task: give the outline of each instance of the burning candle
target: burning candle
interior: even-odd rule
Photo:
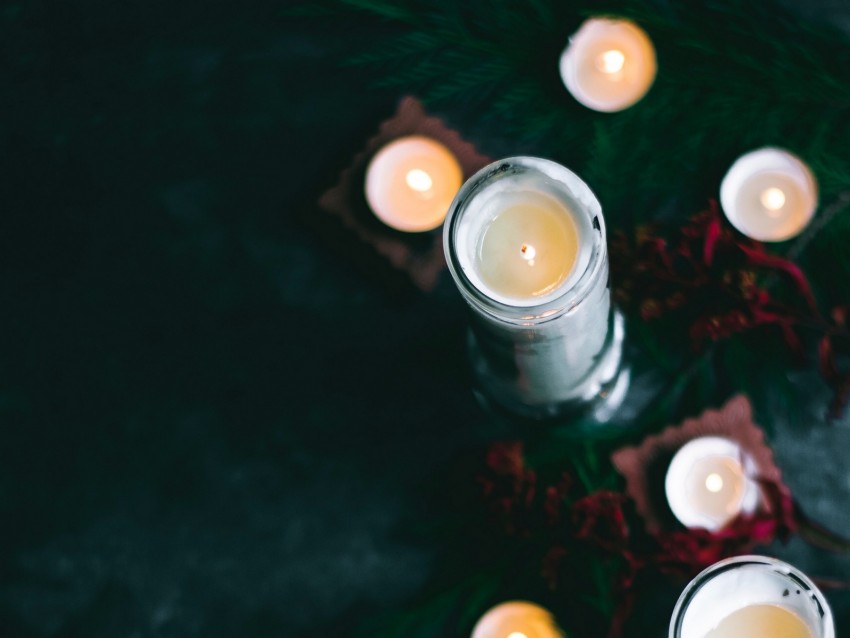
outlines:
[[[563,638],[563,633],[559,630],[551,613],[542,607],[533,603],[520,601],[511,601],[495,606],[483,615],[474,627],[471,638]]]
[[[799,234],[810,222],[816,210],[818,201],[818,187],[812,172],[797,156],[778,148],[767,147],[743,155],[729,169],[721,184],[720,193],[721,205],[730,223],[742,233],[755,240],[775,242],[787,240]]]
[[[518,305],[533,303],[556,290],[568,279],[574,268],[578,251],[578,231],[572,215],[563,204],[553,197],[541,192],[528,191],[517,193],[506,193],[494,208],[490,222],[481,232],[476,260],[476,268],[482,284],[490,295]]]
[[[452,200],[462,183],[463,171],[454,155],[445,146],[434,140],[423,136],[409,136],[394,141],[382,148],[371,161],[366,171],[365,192],[368,204],[378,218],[392,228],[407,232],[422,232],[434,229],[442,224]]]
[[[520,157],[502,160],[482,169],[462,187],[451,207],[444,237],[450,270],[473,314],[471,349],[474,370],[485,397],[514,413],[537,419],[553,417],[604,396],[609,405],[623,398],[624,386],[610,385],[619,377],[624,328],[621,316],[611,309],[604,221],[599,203],[585,183],[567,169],[549,160]]]
[[[584,106],[602,112],[613,112],[625,109],[638,101],[649,91],[656,74],[656,56],[651,40],[642,29],[630,21],[592,18],[586,21],[572,37],[560,60],[560,71],[563,82],[572,95]]]
[[[759,491],[756,483],[748,477],[755,472],[752,461],[744,455],[739,445],[728,439],[720,437],[702,437],[686,443],[675,455],[668,469],[665,482],[666,495],[672,512],[681,523],[688,527],[699,527],[714,531],[723,528],[740,514],[754,512],[758,504]]]
[[[835,634],[831,611],[823,595],[807,576],[790,565],[774,559],[760,556],[743,556],[720,561],[701,573],[683,591],[674,610],[669,633],[669,638],[834,638]]]

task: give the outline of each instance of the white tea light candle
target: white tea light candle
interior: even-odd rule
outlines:
[[[744,455],[739,445],[728,439],[720,437],[701,437],[688,442],[675,455],[668,469],[665,482],[665,489],[670,508],[678,520],[687,527],[699,527],[714,531],[721,529],[742,513],[752,513],[758,507],[759,491],[756,483],[750,477],[755,471],[751,460]]]
[[[483,615],[474,627],[471,638],[563,638],[563,633],[559,630],[551,613],[541,606],[529,602],[519,601],[511,601],[495,606]]]
[[[818,205],[818,190],[817,183],[810,169],[797,156],[780,148],[766,147],[741,156],[729,169],[721,184],[720,199],[723,210],[732,225],[743,234],[755,240],[772,242],[785,241],[799,234],[811,220]]]
[[[432,230],[442,224],[452,200],[460,187],[463,179],[463,171],[455,156],[441,143],[424,136],[408,136],[394,141],[382,148],[371,161],[366,172],[365,193],[368,204],[377,217],[388,226],[404,232],[422,232]]]
[[[806,575],[782,561],[761,556],[742,556],[721,561],[702,572],[688,585],[679,598],[671,620],[669,638],[835,638],[834,626],[831,612],[824,596]]]
[[[630,21],[593,18],[587,20],[571,38],[569,44],[562,54],[559,66],[562,79],[569,92],[583,105],[596,111],[607,112],[619,111],[631,106],[642,98],[652,86],[657,71],[655,51],[650,39],[642,29]]]
[[[612,309],[608,284],[608,264],[604,221],[599,203],[586,184],[566,168],[548,160],[526,157],[507,158],[484,168],[464,184],[451,207],[444,236],[447,259],[454,280],[472,310],[471,353],[473,369],[486,398],[513,413],[534,419],[555,417],[598,400],[609,408],[623,399],[629,376],[620,374],[624,333],[622,316]]]

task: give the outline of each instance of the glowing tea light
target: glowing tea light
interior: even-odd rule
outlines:
[[[392,228],[407,232],[422,232],[431,230],[442,224],[452,200],[460,187],[463,179],[463,172],[456,158],[445,146],[434,140],[423,136],[408,136],[394,141],[382,148],[374,157],[367,168],[365,186],[366,199],[371,209],[380,220]]]
[[[740,514],[753,512],[758,505],[759,493],[756,483],[748,477],[754,470],[738,444],[722,437],[702,437],[689,442],[680,449],[674,457],[668,469],[665,484],[666,493],[671,509],[678,520],[688,527],[701,527],[713,531],[723,528]]]
[[[723,560],[702,572],[683,591],[674,610],[669,631],[669,638],[835,638],[833,618],[826,599],[812,581],[804,574],[792,566],[772,558],[751,555]]]
[[[597,111],[606,112],[620,111],[633,105],[647,93],[653,84],[657,68],[655,51],[650,39],[642,29],[630,21],[592,18],[586,21],[571,38],[569,44],[562,54],[559,66],[562,79],[568,90],[581,104]]]
[[[470,638],[563,638],[563,634],[557,626],[551,613],[541,606],[529,602],[519,601],[512,601],[497,605],[484,614],[476,624]]]
[[[720,191],[720,199],[723,210],[732,225],[742,233],[753,239],[761,241],[784,241],[798,235],[810,222],[816,210],[818,201],[818,187],[812,172],[799,158],[787,151],[778,148],[766,147],[740,157],[730,168],[723,180]]]

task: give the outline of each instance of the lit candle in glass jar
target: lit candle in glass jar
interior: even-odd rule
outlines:
[[[620,111],[636,103],[649,91],[656,74],[656,56],[651,40],[642,29],[630,21],[593,18],[585,21],[577,32],[571,37],[569,45],[562,54],[559,67],[563,82],[572,95],[584,106],[602,112]]]
[[[752,463],[743,453],[739,445],[728,439],[720,437],[702,437],[686,443],[675,455],[668,469],[665,482],[666,495],[671,509],[678,520],[687,527],[699,527],[714,531],[724,527],[742,513],[752,513],[758,505],[759,493],[757,485],[749,476],[755,472]]]
[[[804,574],[792,566],[778,560],[761,556],[742,556],[721,561],[702,572],[683,591],[674,610],[669,631],[669,638],[834,638],[835,634],[832,615],[826,599],[814,583]]]
[[[609,407],[621,400],[628,383],[628,375],[620,375],[624,332],[622,316],[611,308],[604,221],[599,203],[585,183],[565,167],[540,158],[521,157],[504,159],[481,170],[463,185],[451,207],[444,236],[448,264],[456,283],[472,310],[471,353],[473,368],[484,396],[513,413],[536,419],[554,418],[602,398]]]
[[[725,214],[734,227],[747,236],[758,241],[783,241],[798,235],[810,222],[816,210],[818,201],[818,187],[812,171],[796,156],[779,148],[766,147],[746,154],[738,159],[730,168],[722,182],[720,190],[720,201]]]
[[[497,605],[484,614],[474,627],[471,638],[563,638],[563,633],[559,630],[551,613],[542,607],[533,603],[521,601],[512,601]]]
[[[424,136],[410,136],[396,140],[385,146],[373,157],[366,171],[365,192],[368,204],[377,217],[390,227],[407,232],[422,232],[432,230],[442,224],[452,200],[462,183],[463,171],[455,156],[441,143]]]

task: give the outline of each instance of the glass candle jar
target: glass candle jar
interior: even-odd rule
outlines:
[[[803,573],[782,561],[762,556],[741,556],[720,561],[699,574],[684,590],[675,607],[669,630],[669,638],[769,638],[780,635],[796,638],[835,638],[832,615],[826,599],[814,583]]]
[[[623,317],[612,308],[605,226],[600,204],[587,185],[577,175],[553,161],[529,157],[515,157],[498,161],[482,169],[464,184],[453,201],[446,220],[444,242],[450,271],[471,312],[470,351],[473,370],[485,401],[520,416],[537,420],[561,416],[592,405],[605,406],[598,414],[610,414],[628,386],[628,374],[621,374],[624,327]]]

